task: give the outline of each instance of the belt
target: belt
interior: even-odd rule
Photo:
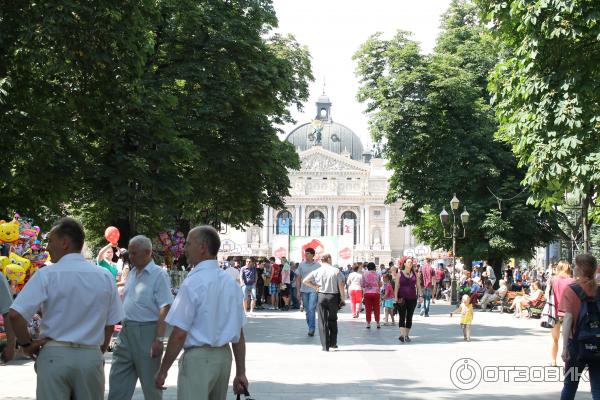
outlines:
[[[205,345],[193,346],[191,346],[184,349],[184,351],[188,351],[190,350],[204,348],[209,348],[207,349],[213,348],[215,349],[228,347],[229,344],[227,344],[220,346],[211,346],[207,344],[203,344]]]
[[[100,349],[100,345],[95,345],[77,344],[79,343],[60,341],[52,340],[50,341],[43,346],[46,347],[64,347],[71,348],[92,349]]]
[[[157,324],[157,321],[139,321],[125,320],[122,322],[122,326],[146,326],[153,325]]]

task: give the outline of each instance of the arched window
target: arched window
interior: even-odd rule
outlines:
[[[276,233],[282,235],[288,235],[292,234],[292,216],[290,212],[285,209],[277,214],[276,225]]]
[[[340,235],[353,235],[353,243],[356,244],[357,242],[357,217],[355,213],[351,211],[345,211],[341,216]]]
[[[309,236],[325,236],[325,229],[324,216],[322,212],[318,211],[314,211],[309,214]]]

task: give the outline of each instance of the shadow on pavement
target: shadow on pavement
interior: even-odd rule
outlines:
[[[474,389],[470,391],[455,389],[440,391],[440,387],[419,386],[417,381],[406,379],[380,379],[338,383],[287,384],[275,381],[250,381],[249,391],[254,398],[262,400],[278,400],[283,399],[288,400],[367,400],[408,399],[412,400],[419,399],[463,400],[467,399],[480,400],[484,398],[488,400],[543,400],[559,398],[560,392],[509,394],[500,393],[492,394],[486,393],[484,397]],[[227,399],[235,399],[231,385]],[[169,387],[170,391],[175,388]]]

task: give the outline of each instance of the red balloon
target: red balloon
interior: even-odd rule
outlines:
[[[120,237],[120,233],[118,229],[118,228],[111,226],[107,228],[106,227],[105,233],[104,235],[108,242],[114,245],[116,245],[117,244]]]

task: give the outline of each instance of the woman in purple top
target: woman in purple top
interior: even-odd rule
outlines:
[[[397,300],[397,304],[399,316],[399,323],[400,333],[399,340],[402,342],[410,342],[409,332],[412,326],[412,319],[417,302],[417,277],[413,268],[414,261],[411,257],[406,257],[401,260],[401,271],[398,272],[395,282],[395,297]]]

